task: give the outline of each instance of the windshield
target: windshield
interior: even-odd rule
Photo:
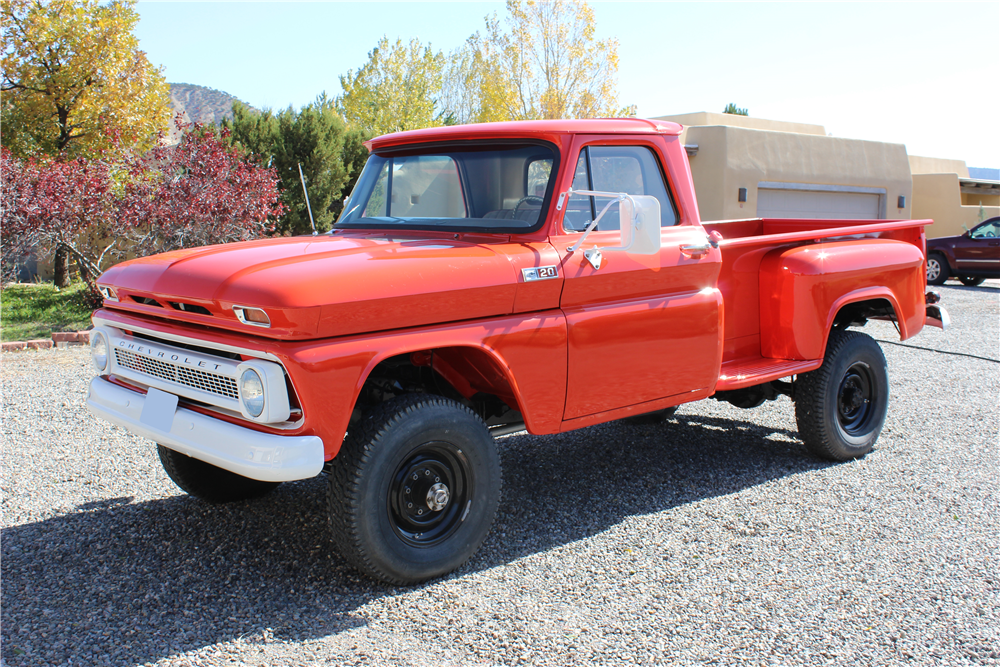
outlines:
[[[505,232],[533,230],[541,224],[550,196],[550,183],[555,164],[555,151],[547,144],[508,143],[491,145],[430,147],[385,155],[374,154],[370,156],[342,214],[335,226],[339,228],[375,228],[448,229]]]

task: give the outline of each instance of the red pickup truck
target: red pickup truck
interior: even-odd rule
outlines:
[[[802,442],[816,456],[842,461],[869,453],[884,423],[890,393],[885,360],[876,341],[853,329],[871,319],[890,320],[906,340],[928,323],[944,328],[948,316],[926,289],[924,228],[930,221],[756,219],[701,223],[688,161],[675,123],[631,119],[501,123],[428,129],[379,137],[368,144],[371,156],[331,233],[183,250],[118,264],[99,279],[105,307],[95,313],[91,346],[98,375],[90,385],[88,404],[93,413],[157,443],[164,469],[182,490],[209,502],[225,502],[262,496],[281,482],[329,473],[329,519],[335,543],[346,559],[368,576],[403,585],[439,576],[463,564],[485,540],[501,498],[501,471],[494,437],[516,431],[547,435],[641,414],[660,419],[680,404],[712,397],[750,408],[783,394],[793,397]]]

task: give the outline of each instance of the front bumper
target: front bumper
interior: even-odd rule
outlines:
[[[324,466],[324,447],[321,438],[314,436],[286,436],[264,433],[210,417],[176,405],[152,405],[144,412],[148,395],[121,387],[102,377],[96,377],[91,382],[87,401],[88,409],[94,414],[131,432],[154,441],[161,445],[246,477],[263,481],[280,482],[311,478],[319,474]]]

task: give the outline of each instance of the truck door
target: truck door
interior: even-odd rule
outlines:
[[[617,204],[612,206],[580,250],[570,254],[566,250],[579,240],[581,232],[605,205],[608,198],[580,196],[567,197],[561,233],[550,238],[560,254],[565,281],[560,303],[568,322],[568,377],[565,420],[671,397],[680,397],[676,403],[708,396],[717,381],[722,355],[722,300],[715,283],[721,266],[721,252],[708,246],[706,232],[696,221],[678,225],[678,214],[654,144],[637,140],[628,144],[580,146],[573,181],[573,189],[654,195],[660,202],[662,225],[662,246],[659,254],[643,256],[616,252],[605,252],[600,267],[595,269],[582,253],[593,246],[605,248],[621,245]]]

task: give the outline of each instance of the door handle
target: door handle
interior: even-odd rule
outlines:
[[[710,243],[706,241],[706,242],[698,244],[686,244],[680,246],[680,251],[685,255],[694,258],[699,258],[707,255],[711,247]]]

